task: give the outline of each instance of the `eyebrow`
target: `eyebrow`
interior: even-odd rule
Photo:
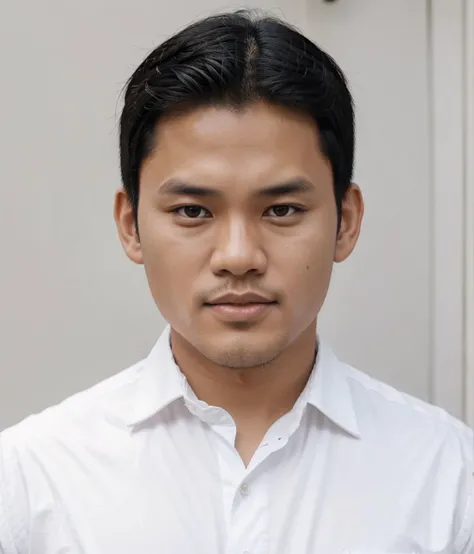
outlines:
[[[175,195],[177,196],[182,195],[200,197],[218,197],[223,195],[219,190],[212,188],[185,182],[178,179],[172,178],[159,187],[159,192],[163,194]],[[314,190],[314,185],[306,179],[298,177],[288,181],[262,188],[256,191],[255,195],[261,197],[275,197],[297,193],[306,193]]]

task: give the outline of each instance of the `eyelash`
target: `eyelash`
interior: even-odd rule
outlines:
[[[209,210],[199,205],[187,204],[176,208],[172,210],[173,213],[188,220],[195,220],[208,219],[209,217],[189,217],[180,214],[180,210],[184,210],[187,208],[199,208],[210,214]],[[284,219],[305,211],[305,209],[301,207],[290,204],[275,204],[266,210],[266,212],[271,209],[282,207],[287,207],[292,209],[295,211],[292,214],[283,216],[271,216],[277,219]]]

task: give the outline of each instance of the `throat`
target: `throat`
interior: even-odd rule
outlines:
[[[255,453],[258,449],[271,425],[247,425],[237,425],[237,432],[235,442],[235,448],[242,460],[245,467],[248,467]]]

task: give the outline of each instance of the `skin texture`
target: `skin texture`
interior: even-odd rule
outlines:
[[[237,426],[236,447],[246,464],[271,424],[291,409],[309,377],[315,356],[317,317],[328,291],[333,263],[345,260],[351,253],[358,239],[363,212],[363,201],[359,188],[353,184],[344,201],[339,232],[330,163],[320,152],[315,122],[308,117],[283,108],[257,103],[238,111],[223,107],[208,107],[160,120],[156,133],[156,147],[141,166],[137,233],[132,208],[124,191],[117,191],[114,213],[121,241],[128,257],[137,264],[144,264],[151,292],[158,308],[172,327],[171,339],[174,356],[198,397],[212,405],[223,407],[233,416]],[[205,303],[224,293],[261,293],[274,302],[255,317],[243,321],[222,316]],[[206,195],[175,190],[181,183],[213,190]],[[302,190],[275,193],[264,189],[287,184],[297,184]]]

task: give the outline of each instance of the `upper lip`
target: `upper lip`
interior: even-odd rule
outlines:
[[[266,296],[257,293],[251,292],[241,294],[235,293],[229,293],[218,296],[207,302],[207,304],[215,305],[218,304],[234,304],[243,305],[253,303],[271,303],[274,301],[272,299]]]

